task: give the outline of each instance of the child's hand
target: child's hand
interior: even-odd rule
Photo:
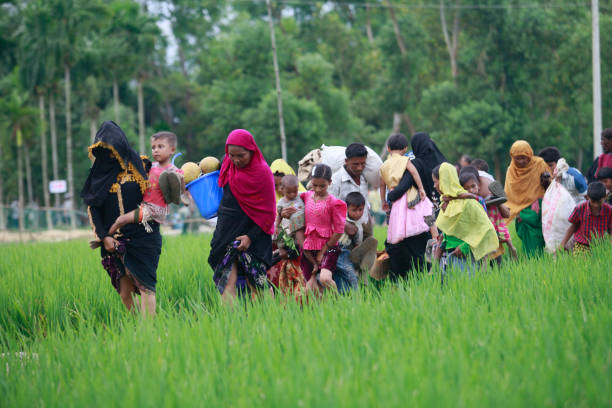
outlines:
[[[294,207],[286,207],[288,208],[284,208],[281,212],[281,217],[286,219],[290,218],[293,214],[297,212],[297,209]]]
[[[421,201],[424,201],[427,197],[425,190],[421,188],[420,190],[419,188],[419,194]]]
[[[288,259],[289,257],[287,250],[285,250],[284,248],[279,250],[279,254],[282,260],[283,259]]]
[[[89,245],[91,249],[95,249],[101,246],[102,244],[102,242],[98,240],[94,240],[89,242]]]
[[[440,207],[443,212],[445,211],[448,205],[448,201],[445,200]]]

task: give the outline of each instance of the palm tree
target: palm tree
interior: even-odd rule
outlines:
[[[29,127],[35,120],[37,111],[29,105],[28,94],[22,91],[19,80],[18,74],[15,70],[12,74],[4,78],[0,87],[6,95],[0,99],[0,111],[5,118],[12,136],[16,143],[18,162],[17,176],[19,211],[19,229],[20,233],[25,232],[23,215],[24,205],[23,170],[23,130],[29,131]]]
[[[57,44],[50,30],[53,17],[47,3],[39,0],[29,3],[24,11],[23,27],[19,34],[19,45],[18,58],[21,77],[26,89],[30,92],[34,91],[38,97],[42,180],[43,194],[47,228],[53,228],[50,206],[47,149],[45,106],[45,95],[55,77],[59,59]],[[55,153],[54,157],[54,177],[57,177],[57,158]],[[28,192],[31,196],[31,174],[28,178]],[[26,163],[29,164],[29,155],[26,155]],[[30,166],[26,166],[30,175]]]
[[[125,65],[131,67],[136,75],[137,83],[138,116],[139,130],[139,149],[141,154],[145,154],[145,134],[143,84],[145,80],[149,75],[151,66],[153,62],[152,57],[156,48],[156,45],[160,38],[160,32],[155,19],[144,12],[138,7],[125,8],[125,12],[130,12],[126,16],[124,23],[125,37],[130,47],[130,55]]]
[[[103,10],[96,2],[90,2],[83,0],[53,0],[49,2],[54,18],[54,30],[61,52],[61,61],[64,72],[64,82],[66,129],[66,161],[68,188],[69,195],[74,198],[74,182],[72,156],[71,85],[71,69],[80,57],[77,45],[77,40],[88,32],[94,25],[94,21]],[[75,199],[71,199],[70,222],[72,229],[76,228],[76,220],[74,208]]]
[[[130,76],[130,65],[125,63],[132,57],[132,51],[129,42],[129,38],[130,30],[126,29],[132,26],[134,16],[138,15],[139,11],[139,7],[137,3],[118,0],[107,5],[108,21],[101,35],[101,41],[97,41],[97,45],[101,56],[100,61],[105,68],[103,75],[107,75],[112,82],[113,96],[114,118],[116,123],[120,124],[119,109],[119,82],[124,80]]]

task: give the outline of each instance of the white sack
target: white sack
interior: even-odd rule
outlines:
[[[382,161],[379,155],[372,149],[366,146],[368,153],[366,163],[366,167],[363,173],[369,185],[370,189],[378,188],[380,180],[379,170],[382,164]],[[321,162],[331,167],[333,173],[339,170],[345,163],[345,151],[346,147],[338,146],[330,146],[322,145],[321,150]]]
[[[542,203],[542,230],[546,246],[545,248],[547,252],[554,253],[559,246],[571,224],[568,220],[575,207],[575,202],[571,194],[556,180],[551,183],[544,196]]]

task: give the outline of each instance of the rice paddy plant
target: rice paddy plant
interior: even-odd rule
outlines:
[[[210,236],[165,237],[158,275],[158,317],[152,321],[126,312],[99,263],[99,255],[88,249],[85,242],[3,246],[0,267],[0,390],[3,406],[254,406],[410,406],[611,406],[612,353],[609,340],[612,332],[610,261],[612,253],[609,243],[596,247],[591,255],[548,257],[514,262],[471,276],[453,273],[442,288],[438,274],[424,275],[399,284],[385,284],[378,290],[371,285],[347,296],[332,296],[299,304],[292,299],[280,297],[243,302],[232,308],[222,306],[211,279],[212,272],[207,263]]]

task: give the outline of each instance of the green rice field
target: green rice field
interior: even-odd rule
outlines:
[[[611,246],[607,243],[595,248],[591,255],[523,260],[470,277],[456,275],[442,288],[437,273],[399,284],[370,285],[345,297],[331,296],[301,306],[291,299],[266,297],[231,308],[223,307],[213,285],[207,259],[210,236],[165,237],[158,275],[158,317],[150,321],[126,312],[101,265],[98,252],[89,250],[85,241],[0,246],[0,407],[83,407],[88,406],[213,407],[261,406],[284,407],[350,407],[429,406],[434,407],[525,406],[612,407],[612,311]]]

